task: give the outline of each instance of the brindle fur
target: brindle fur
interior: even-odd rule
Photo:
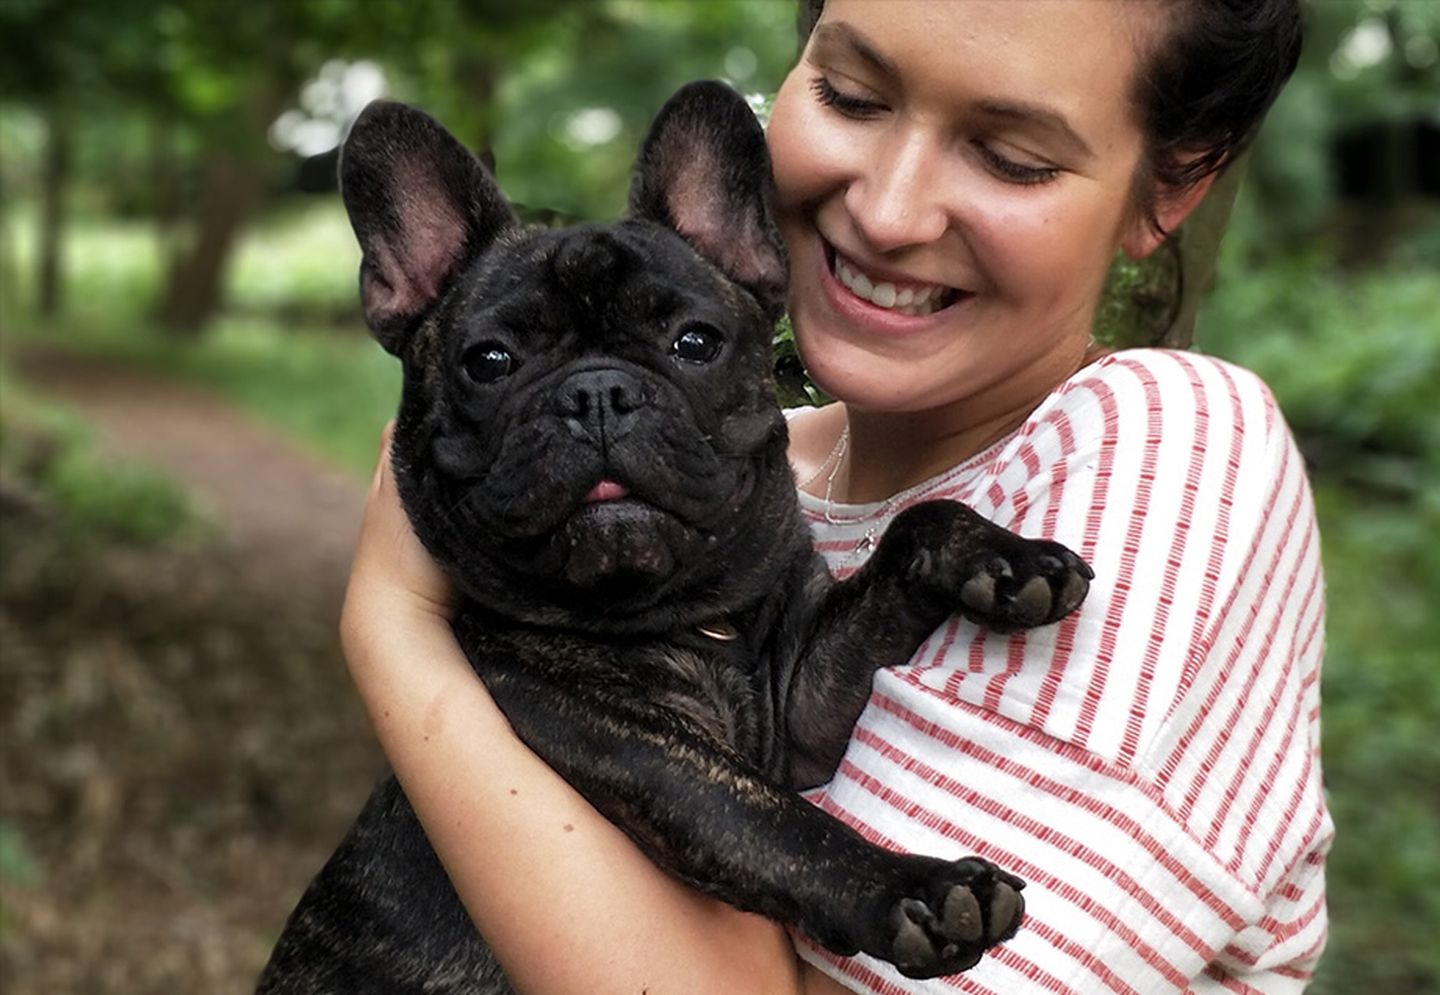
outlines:
[[[770,371],[770,331],[784,299],[786,258],[765,212],[769,173],[762,133],[742,99],[720,84],[691,84],[662,109],[642,150],[625,221],[560,230],[520,229],[484,168],[430,118],[397,104],[374,104],[355,126],[342,154],[342,190],[363,250],[362,300],[375,335],[404,361],[405,385],[391,451],[400,492],[418,535],[466,595],[455,629],[469,659],[521,738],[672,875],[731,904],[801,928],[837,953],[870,952],[918,978],[963,970],[1020,926],[1022,882],[979,858],[948,860],[885,851],[793,793],[834,773],[878,665],[899,664],[954,611],[1001,630],[1054,622],[1083,599],[1089,569],[1060,545],[1017,538],[955,502],[924,502],[899,516],[863,569],[837,584],[813,549],[799,512]],[[259,985],[263,993],[500,992],[511,990],[464,912],[396,781],[385,779],[291,917]],[[721,337],[719,355],[701,362],[676,359],[671,345],[688,330]],[[498,347],[517,362],[494,381],[465,371]],[[624,501],[584,501],[598,479],[621,482],[631,495]],[[730,642],[701,630],[732,626]]]

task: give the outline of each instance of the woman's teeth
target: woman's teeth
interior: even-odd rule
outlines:
[[[897,289],[894,284],[887,282],[874,283],[865,274],[854,271],[836,254],[834,268],[834,274],[840,283],[856,295],[879,307],[909,315],[922,316],[928,315],[950,303],[954,297],[954,289],[936,285],[927,285]]]

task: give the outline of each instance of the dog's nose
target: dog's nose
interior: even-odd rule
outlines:
[[[567,378],[560,386],[557,400],[560,411],[570,424],[597,439],[604,437],[616,439],[629,432],[636,419],[636,412],[650,403],[648,393],[637,378],[621,370],[602,369],[582,371]]]

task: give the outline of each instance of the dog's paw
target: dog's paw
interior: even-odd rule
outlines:
[[[899,514],[884,535],[874,561],[878,570],[892,569],[916,593],[947,614],[956,611],[978,624],[995,631],[1010,632],[1050,624],[1070,613],[1083,602],[1095,573],[1070,549],[1056,542],[1021,537],[990,522],[959,501],[935,500],[918,503]]]
[[[1089,565],[1063,545],[1048,541],[1017,538],[1008,550],[980,555],[967,562],[959,591],[960,612],[969,619],[994,631],[1009,632],[1050,624],[1066,616],[1083,602],[1094,574]]]
[[[981,858],[973,857],[949,863],[926,860],[935,866],[923,881],[895,900],[888,913],[889,948],[887,958],[902,973],[911,978],[930,978],[962,972],[977,964],[985,950],[1015,935],[1024,916],[1023,882]]]

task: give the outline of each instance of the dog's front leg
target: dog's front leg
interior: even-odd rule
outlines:
[[[862,951],[892,962],[915,978],[954,973],[972,966],[987,948],[1014,934],[1023,913],[1020,881],[978,857],[954,861],[888,852],[867,842],[849,827],[766,779],[742,757],[677,714],[646,699],[640,687],[562,687],[520,667],[493,668],[480,664],[477,669],[519,736],[664,869],[691,886],[739,908],[799,927],[837,953]]]
[[[915,505],[896,517],[863,569],[824,592],[788,688],[783,712],[786,725],[786,781],[798,789],[826,782],[837,768],[855,723],[869,697],[874,671],[881,667],[903,664],[938,626],[957,613],[995,631],[1008,632],[1051,623],[1067,615],[1083,601],[1093,572],[1077,555],[1058,543],[1023,538],[986,520],[961,502],[936,500]]]

